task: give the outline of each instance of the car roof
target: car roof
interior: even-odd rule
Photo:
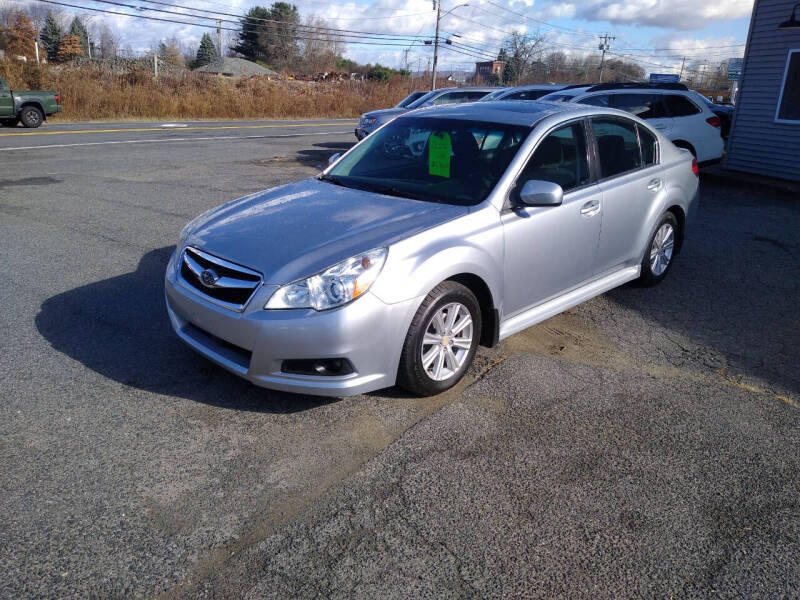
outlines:
[[[515,86],[506,89],[510,92],[516,91],[533,90],[547,90],[558,91],[563,89],[567,87],[567,84],[527,84],[525,85]]]
[[[632,118],[631,114],[620,110],[570,103],[555,103],[535,101],[519,101],[497,100],[491,101],[445,105],[418,109],[405,114],[398,118],[433,117],[480,121],[525,126],[533,126],[544,118],[559,114],[563,114],[567,118],[604,114]]]

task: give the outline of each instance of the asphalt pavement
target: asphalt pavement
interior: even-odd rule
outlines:
[[[0,129],[0,543],[0,598],[468,598],[800,598],[800,240],[800,203],[764,189],[703,183],[702,210],[668,279],[656,288],[622,287],[481,352],[466,381],[442,396],[419,400],[394,389],[340,401],[256,389],[192,353],[171,333],[163,305],[163,270],[181,227],[196,214],[228,200],[315,173],[328,157],[354,143],[352,121],[308,122],[145,123],[47,124],[39,130]]]

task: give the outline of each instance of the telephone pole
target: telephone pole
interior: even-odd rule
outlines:
[[[221,59],[223,55],[222,52],[222,21],[217,19],[217,26],[216,31],[217,35],[218,57]]]
[[[679,82],[682,78],[682,77],[684,70],[686,59],[686,57],[683,57],[679,77]]]
[[[603,79],[604,61],[606,52],[609,48],[609,40],[614,40],[617,38],[614,36],[610,36],[606,34],[603,36],[598,36],[598,38],[603,40],[603,43],[599,45],[599,49],[602,51],[600,68],[599,79],[599,83],[602,83]]]
[[[434,49],[431,84],[431,91],[436,90],[436,77],[438,57],[439,33],[440,29],[441,9],[441,0],[433,0],[437,12],[436,19],[436,24],[434,42]]]

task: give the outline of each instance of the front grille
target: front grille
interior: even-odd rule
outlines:
[[[215,303],[231,310],[242,311],[252,296],[262,283],[262,276],[257,272],[224,260],[192,247],[188,247],[183,251],[180,267],[180,274],[182,282],[191,289]]]

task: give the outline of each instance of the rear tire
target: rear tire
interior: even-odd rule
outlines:
[[[666,276],[671,268],[674,261],[679,233],[679,226],[676,218],[672,212],[666,212],[659,221],[650,239],[642,261],[639,281],[642,286],[653,286],[661,282]]]
[[[20,120],[25,128],[38,128],[42,123],[44,119],[44,114],[40,109],[34,106],[24,106],[20,113]]]
[[[446,391],[460,381],[474,358],[480,337],[482,325],[480,307],[475,295],[466,287],[454,281],[444,281],[429,293],[415,314],[405,340],[398,371],[398,384],[403,388],[420,396],[430,396]]]

